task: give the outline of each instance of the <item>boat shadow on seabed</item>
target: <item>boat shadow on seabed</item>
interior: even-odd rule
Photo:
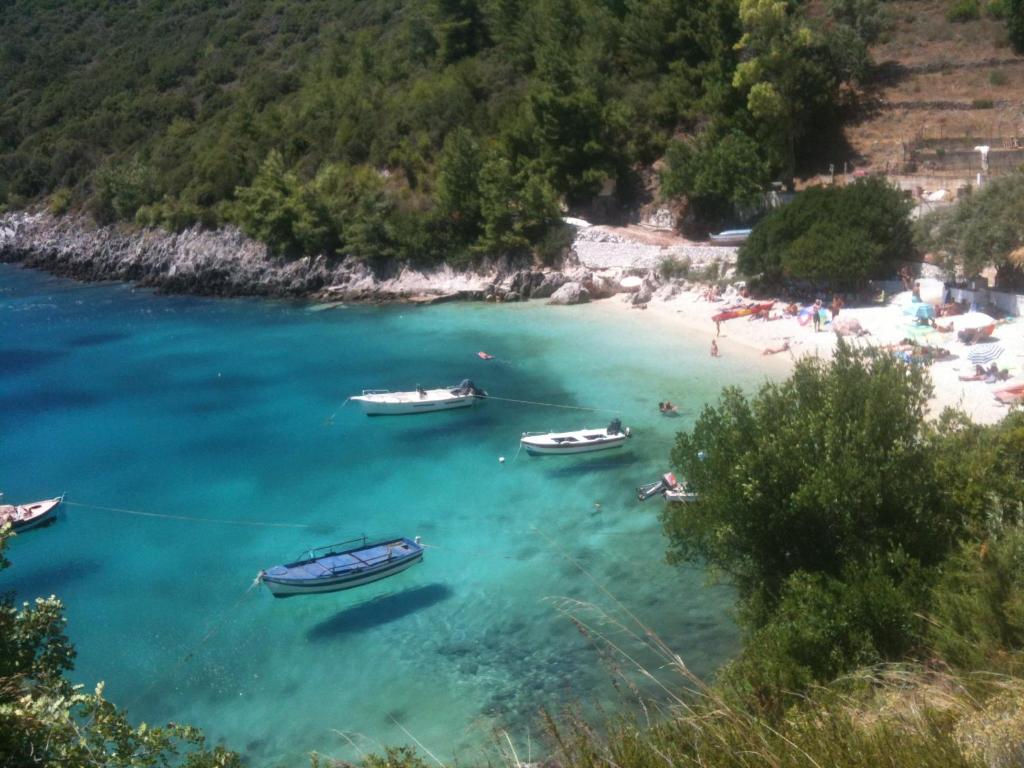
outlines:
[[[545,470],[545,474],[549,477],[568,477],[615,470],[630,466],[636,463],[639,457],[632,452],[616,453],[613,457],[609,456],[576,462],[570,465]]]
[[[454,594],[452,588],[440,583],[434,583],[375,598],[342,610],[311,628],[307,633],[307,639],[311,641],[320,641],[329,640],[338,636],[366,631],[395,621],[447,599]]]

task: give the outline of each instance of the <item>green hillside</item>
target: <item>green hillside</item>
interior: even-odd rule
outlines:
[[[809,126],[820,132],[833,125],[842,84],[864,72],[866,18],[878,3],[835,0],[830,13],[807,19],[800,4],[759,0],[578,0],[288,1],[136,0],[17,0],[0,9],[0,203],[11,210],[46,198],[57,212],[85,207],[101,221],[123,220],[169,227],[234,222],[284,253],[343,252],[370,258],[460,259],[545,246],[545,234],[562,207],[584,207],[613,180],[617,209],[626,210],[641,199],[640,173],[665,153],[672,136],[688,136],[671,154],[669,188],[692,195],[709,221],[748,197],[753,185],[793,170]]]

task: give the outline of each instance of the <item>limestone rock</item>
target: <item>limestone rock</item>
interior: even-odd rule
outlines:
[[[580,282],[567,282],[554,292],[547,303],[559,305],[572,305],[589,302],[590,298],[590,293]]]
[[[539,285],[535,286],[530,293],[530,298],[549,298],[560,288],[570,280],[564,273],[556,271],[546,273],[542,274],[542,279]]]

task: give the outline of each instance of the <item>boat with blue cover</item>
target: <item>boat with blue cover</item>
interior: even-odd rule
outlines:
[[[398,537],[371,541],[364,536],[357,539],[312,549],[299,560],[267,569],[258,574],[257,581],[264,583],[275,597],[338,591],[360,586],[400,573],[422,560],[424,547],[418,536],[414,539]]]

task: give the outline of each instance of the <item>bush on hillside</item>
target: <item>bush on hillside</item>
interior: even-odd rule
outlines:
[[[830,14],[837,23],[854,30],[862,42],[868,45],[875,42],[886,25],[885,13],[879,0],[829,0],[828,7]]]
[[[990,265],[1001,266],[1010,265],[1010,254],[1024,245],[1024,173],[1017,173],[1010,176],[991,180],[979,191],[949,208],[937,212],[921,220],[914,231],[921,249],[937,251],[941,262],[949,269],[960,267],[968,277]]]
[[[953,23],[971,21],[979,19],[981,15],[980,8],[978,0],[954,0],[954,2],[947,12],[947,20]]]
[[[1002,528],[998,535],[980,542],[966,541],[944,567],[933,591],[932,606],[929,618],[931,644],[942,657],[962,668],[991,668],[995,659],[1020,669],[1023,660],[1019,655],[1024,649],[1024,526],[1014,525]]]
[[[762,155],[756,142],[740,131],[735,130],[722,137],[706,134],[693,144],[674,142],[669,146],[666,156],[666,169],[661,173],[662,195],[667,198],[687,197],[698,220],[708,224],[714,224],[735,217],[738,211],[755,207],[761,200],[770,178],[770,164]]]
[[[738,269],[746,275],[759,275],[769,284],[785,278],[809,279],[828,282],[837,286],[856,286],[871,278],[892,274],[897,262],[908,257],[914,248],[909,218],[909,203],[900,192],[881,179],[870,178],[842,187],[816,187],[799,194],[793,202],[771,213],[758,223],[738,254]]]
[[[1008,0],[1009,7],[1007,17],[1007,23],[1010,40],[1016,52],[1024,55],[1024,0]]]
[[[1006,20],[1009,16],[1011,12],[1011,5],[1010,0],[988,0],[985,9],[986,15],[993,19]]]
[[[924,602],[924,582],[920,568],[914,560],[898,555],[882,559],[872,559],[863,564],[850,563],[838,577],[798,570],[784,581],[778,605],[763,624],[748,632],[741,655],[727,665],[722,675],[723,684],[746,700],[773,706],[786,702],[787,694],[805,691],[813,685],[828,682],[853,669],[875,665],[888,660],[905,658],[924,638],[925,624],[916,612]]]

